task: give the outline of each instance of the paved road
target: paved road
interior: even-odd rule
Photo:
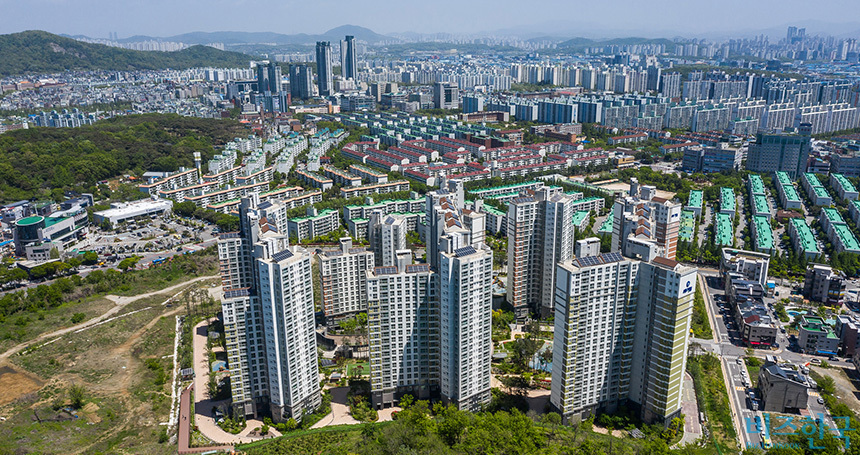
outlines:
[[[202,321],[193,328],[193,357],[195,401],[195,415],[194,420],[200,432],[209,439],[219,444],[231,444],[246,443],[266,438],[256,435],[251,435],[254,429],[263,425],[261,420],[248,420],[243,431],[235,435],[222,430],[216,423],[212,415],[213,406],[228,404],[230,399],[217,401],[211,400],[208,396],[208,383],[210,368],[206,355],[207,331],[208,321]],[[267,438],[281,436],[276,430],[270,428]]]
[[[747,399],[750,388],[745,384],[753,382],[746,372],[746,365],[737,363],[738,359],[746,356],[746,347],[741,343],[736,324],[728,314],[721,315],[715,297],[725,302],[718,274],[713,271],[699,272],[708,284],[708,288],[705,294],[706,306],[717,341],[695,339],[705,350],[716,354],[721,358],[727,390],[729,394],[733,420],[742,446],[747,448],[747,444],[760,445],[761,439],[754,423],[755,416],[764,419],[761,411],[752,411]],[[799,365],[809,365],[810,360],[817,357],[787,350],[789,343],[786,335],[779,333],[777,339],[779,349],[757,349],[754,354],[759,357],[766,355],[777,355],[783,360]],[[801,412],[802,415],[824,415],[826,424],[832,428],[837,428],[827,413],[825,406],[817,402],[817,392],[811,391],[807,410]],[[830,362],[835,366],[854,369],[852,364],[841,361]],[[778,327],[783,328],[780,322],[774,317]],[[733,324],[731,329],[727,328],[727,323]],[[817,370],[826,375],[826,370]]]

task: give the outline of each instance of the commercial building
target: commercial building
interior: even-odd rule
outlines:
[[[299,64],[290,65],[290,94],[293,99],[307,99],[313,97],[313,77],[311,69],[307,65]]]
[[[433,90],[433,97],[434,107],[437,109],[459,109],[459,89],[457,83],[443,82],[435,82]]]
[[[574,227],[572,222],[575,211],[572,206],[574,201],[573,197],[561,193],[558,188],[549,188],[545,187],[534,191],[526,190],[517,198],[510,202],[508,206],[506,231],[508,240],[507,248],[508,272],[507,302],[514,307],[516,318],[524,321],[532,313],[546,317],[552,312],[554,296],[555,264],[573,258]]]
[[[761,347],[768,347],[773,345],[776,341],[778,330],[777,326],[771,317],[764,303],[763,299],[766,294],[765,288],[760,282],[746,279],[742,273],[728,272],[724,274],[725,289],[728,299],[733,308],[733,313],[735,321],[738,325],[743,343],[748,346]]]
[[[255,195],[240,201],[240,231],[220,235],[218,249],[223,292],[222,305],[228,361],[231,377],[232,405],[235,415],[251,417],[269,414],[274,421],[281,422],[291,418],[299,420],[307,413],[314,412],[321,402],[314,321],[314,304],[310,253],[300,247],[288,245],[285,222],[277,214],[277,204],[259,202],[259,196]]]
[[[65,210],[54,212],[46,216],[34,215],[19,219],[15,222],[12,231],[16,256],[25,258],[30,261],[46,261],[58,257],[68,248],[86,235],[89,222],[86,209],[79,205],[74,205]]]
[[[357,55],[356,42],[354,36],[347,35],[344,40],[341,41],[341,68],[342,76],[346,79],[350,79],[357,80],[358,69],[357,60]]]
[[[732,148],[723,143],[721,147],[690,147],[685,149],[683,153],[682,170],[689,173],[695,172],[712,173],[735,170],[739,169],[742,161],[743,156],[742,151],[738,148]]]
[[[372,252],[364,248],[353,248],[351,238],[347,237],[339,239],[340,249],[335,251],[326,251],[317,255],[320,269],[322,313],[328,324],[336,319],[367,310],[366,272],[374,268],[374,256]]]
[[[316,43],[317,84],[319,96],[326,97],[333,93],[333,80],[332,57],[332,51],[330,42],[320,41]]]
[[[830,173],[830,183],[836,191],[839,198],[847,201],[852,200],[857,200],[860,194],[855,187],[843,174],[835,173]]]
[[[755,143],[750,143],[747,157],[746,168],[752,172],[769,173],[780,171],[785,172],[792,178],[797,178],[805,171],[811,148],[811,139],[809,135],[789,134],[768,134],[758,133]]]
[[[807,377],[799,372],[797,367],[793,365],[780,365],[776,363],[772,359],[768,359],[760,370],[757,388],[760,392],[763,405],[761,410],[765,412],[792,413],[796,412],[800,409],[806,409],[808,401],[808,390],[810,386]]]
[[[125,203],[120,202],[112,203],[110,209],[93,213],[93,220],[95,224],[100,225],[106,221],[113,226],[126,221],[152,217],[153,216],[161,216],[168,213],[172,210],[173,201],[166,199],[145,199],[143,200]]]
[[[803,295],[811,301],[818,302],[833,306],[839,306],[843,303],[846,285],[844,276],[839,272],[833,270],[830,266],[819,264],[811,264],[807,269],[804,282]]]
[[[860,338],[860,323],[855,316],[847,314],[837,315],[835,329],[835,333],[839,338],[843,356],[849,357],[853,357],[858,350],[858,338]]]
[[[804,353],[810,354],[831,355],[837,355],[840,340],[833,331],[831,327],[825,323],[823,319],[817,316],[803,315],[798,326],[799,337],[798,338],[798,344]]]
[[[728,248],[723,248],[720,264],[720,270],[721,274],[732,273],[740,274],[744,279],[760,283],[763,287],[767,285],[767,280],[770,255],[758,252]]]

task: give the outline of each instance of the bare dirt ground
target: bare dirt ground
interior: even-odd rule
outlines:
[[[0,406],[10,403],[16,399],[27,394],[35,392],[42,387],[43,382],[34,376],[21,370],[8,365],[0,367],[0,388],[3,392],[0,396]]]

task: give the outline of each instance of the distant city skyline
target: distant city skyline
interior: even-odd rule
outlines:
[[[352,5],[332,0],[307,1],[243,0],[193,0],[112,2],[105,0],[35,0],[25,3],[0,0],[5,20],[0,25],[0,33],[11,33],[34,29],[55,33],[103,38],[114,32],[121,38],[137,35],[165,37],[198,31],[262,31],[289,34],[318,34],[345,24],[360,25],[381,34],[418,33],[448,33],[457,34],[502,33],[527,37],[540,36],[579,36],[600,38],[621,36],[672,37],[712,37],[745,36],[763,33],[776,37],[784,34],[786,25],[806,26],[811,34],[860,35],[860,22],[834,22],[834,18],[860,17],[860,5],[851,0],[826,0],[812,9],[805,0],[764,0],[753,2],[742,0],[728,0],[706,4],[676,0],[589,2],[570,2],[558,0],[525,3],[506,0],[494,3],[492,10],[480,5],[450,0],[405,5],[387,0],[371,0]],[[237,15],[247,14],[252,20],[235,20]],[[571,19],[557,19],[567,14]]]

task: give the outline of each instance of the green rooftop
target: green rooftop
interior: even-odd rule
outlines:
[[[613,230],[613,217],[610,215],[601,225],[599,229],[598,228],[598,233],[602,234],[606,234],[607,233],[611,234]]]
[[[855,192],[857,191],[853,184],[842,174],[830,174],[839,184],[842,188],[844,192]]]
[[[804,176],[808,182],[811,187],[817,187],[822,186],[817,176],[813,173],[806,172]]]
[[[789,184],[783,186],[783,190],[785,195],[786,200],[790,202],[799,202],[800,200],[799,196],[794,186]]]
[[[831,224],[845,224],[845,220],[841,215],[835,208],[829,207],[823,207],[822,211],[825,215],[825,216]]]
[[[717,226],[716,239],[715,244],[723,246],[732,246],[734,236],[732,230],[732,222],[731,215],[723,213],[718,213],[716,218]]]
[[[776,173],[777,178],[780,184],[785,185],[791,185],[792,183],[791,179],[790,178],[787,173],[781,171]]]
[[[502,190],[519,188],[531,185],[538,183],[537,181],[531,181],[529,182],[514,184],[505,185],[487,188],[470,191],[469,192],[476,195],[480,195],[487,192]]]
[[[581,226],[584,220],[586,220],[590,212],[586,210],[580,210],[575,212],[572,218],[572,223],[576,226]]]
[[[316,220],[331,214],[336,211],[332,209],[326,209],[318,212],[317,216],[308,216],[296,218],[289,219],[288,221],[298,222],[302,221],[311,220]]]
[[[772,228],[769,220],[764,216],[754,216],[755,232],[755,249],[759,251],[766,251],[774,249],[774,245]]]
[[[848,228],[847,224],[834,224],[833,228],[838,236],[845,250],[852,252],[860,252],[860,243],[852,231]]]
[[[725,210],[734,212],[736,209],[736,202],[733,189],[728,187],[721,187],[721,210]]]
[[[696,217],[695,212],[688,210],[683,210],[681,216],[679,232],[679,239],[686,241],[692,241],[694,236],[695,223]]]
[[[853,205],[854,205],[855,210],[856,210],[860,211],[860,200],[852,200],[849,202]]]
[[[813,186],[812,188],[816,196],[820,198],[830,198],[829,194],[825,188],[821,186]]]
[[[703,191],[699,190],[692,190],[689,195],[688,205],[689,207],[700,208],[702,207],[703,197]]]
[[[756,194],[753,199],[755,205],[754,210],[755,208],[754,214],[770,214],[770,211],[766,196],[762,194]]]
[[[764,195],[765,193],[764,184],[762,179],[759,175],[755,174],[750,174],[749,181],[751,192],[753,195],[760,194]]]
[[[496,216],[504,216],[507,214],[506,213],[490,205],[486,204],[482,205],[482,211],[492,214]]]
[[[800,240],[800,248],[806,253],[818,253],[818,249],[811,229],[803,219],[792,218],[791,221],[795,228],[796,234]]]
[[[43,221],[45,217],[39,216],[31,216],[18,220],[16,223],[17,226],[27,226],[31,225],[36,224]]]

